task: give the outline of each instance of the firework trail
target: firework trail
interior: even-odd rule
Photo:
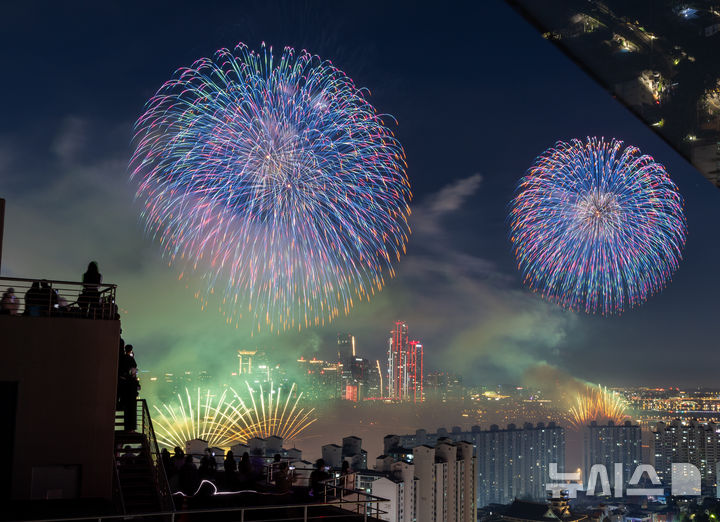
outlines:
[[[277,436],[287,440],[293,440],[304,430],[317,419],[312,416],[314,408],[307,411],[303,408],[299,408],[302,392],[293,400],[295,389],[294,382],[283,399],[283,385],[276,387],[270,382],[266,392],[262,384],[255,388],[246,382],[249,398],[247,403],[240,394],[231,388],[234,395],[243,409],[249,413],[248,417],[243,416],[243,429],[257,437],[266,438],[270,436]]]
[[[686,227],[682,198],[662,165],[632,146],[622,149],[622,141],[588,138],[585,143],[575,139],[569,143],[559,142],[541,155],[519,184],[516,195],[511,204],[510,220],[511,240],[518,265],[528,286],[545,298],[569,309],[588,313],[617,314],[642,302],[663,288],[678,266],[686,236]]]
[[[617,425],[621,424],[630,417],[626,414],[627,406],[626,401],[619,395],[601,386],[589,385],[584,393],[577,394],[575,398],[575,406],[571,407],[569,411],[569,418],[573,426],[578,429],[582,429],[593,421],[600,423],[606,423],[611,420]]]
[[[135,128],[135,148],[130,167],[147,232],[160,242],[169,261],[202,274],[207,287],[196,295],[206,307],[210,293],[221,293],[221,309],[229,323],[236,323],[244,314],[258,330],[278,331],[325,324],[383,288],[385,275],[394,276],[393,264],[404,253],[410,231],[407,223],[411,193],[407,176],[404,150],[365,95],[343,71],[316,56],[286,48],[277,61],[264,44],[258,54],[240,43],[234,50],[220,49],[212,59],[204,58],[178,71],[149,101]]]
[[[178,446],[184,449],[187,441],[201,439],[207,442],[209,446],[226,447],[256,435],[247,429],[245,420],[252,414],[233,398],[227,400],[227,390],[218,396],[207,390],[197,389],[194,396],[186,387],[184,395],[178,393],[177,402],[154,407],[158,415],[154,418],[155,431],[159,443],[170,448]]]
[[[248,393],[244,397],[232,388],[217,396],[208,390],[197,389],[193,396],[186,387],[184,396],[178,393],[177,402],[154,407],[158,415],[154,420],[156,435],[159,443],[170,448],[177,446],[184,448],[188,441],[198,439],[206,441],[208,446],[221,447],[228,447],[240,442],[245,442],[254,437],[278,436],[286,440],[292,440],[317,419],[313,415],[314,409],[306,410],[300,407],[301,393],[293,400],[296,384],[292,384],[287,394],[283,398],[283,386],[275,387],[271,381],[266,393],[262,384],[256,389],[246,382]]]

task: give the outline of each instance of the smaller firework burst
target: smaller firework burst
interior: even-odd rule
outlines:
[[[575,429],[581,429],[594,421],[601,423],[612,421],[616,424],[620,424],[629,418],[626,412],[627,408],[627,403],[621,396],[599,385],[589,385],[584,393],[579,393],[575,398],[575,405],[569,409],[569,419]]]
[[[520,182],[510,212],[510,240],[526,285],[546,299],[570,310],[607,315],[619,314],[645,301],[665,287],[679,266],[686,237],[686,224],[682,198],[664,166],[632,146],[625,146],[622,141],[588,138],[585,142],[575,139],[568,143],[560,142],[542,154]]]
[[[227,447],[241,440],[246,440],[254,436],[254,432],[246,430],[247,423],[243,420],[250,417],[250,413],[240,401],[228,396],[227,390],[218,395],[198,387],[193,395],[186,387],[184,396],[178,393],[177,401],[154,407],[157,413],[154,423],[157,439],[160,444],[171,448],[177,446],[184,448],[188,440],[201,439],[207,442],[208,446]]]
[[[293,399],[296,387],[294,382],[283,398],[283,385],[277,386],[277,388],[272,381],[267,385],[258,384],[255,388],[246,382],[248,393],[244,398],[238,392],[231,388],[235,398],[245,413],[237,418],[242,424],[238,428],[254,437],[263,437],[278,436],[285,440],[293,440],[304,430],[317,419],[313,416],[314,408],[307,411],[303,408],[299,407],[302,393],[300,393]]]

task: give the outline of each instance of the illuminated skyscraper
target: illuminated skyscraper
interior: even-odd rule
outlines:
[[[355,357],[356,353],[355,346],[355,337],[348,333],[339,333],[337,337],[338,351],[338,360],[344,363],[348,360]]]
[[[423,345],[417,341],[409,341],[407,324],[401,321],[397,321],[388,341],[388,377],[387,381],[388,398],[404,401],[423,402]]]
[[[417,341],[412,341],[409,343],[410,355],[410,363],[408,367],[408,377],[409,383],[408,390],[408,394],[411,395],[414,402],[422,402],[424,397],[423,392],[423,345]]]
[[[238,350],[238,375],[247,375],[252,374],[253,370],[253,357],[256,356],[257,352],[256,350]]]
[[[268,382],[273,379],[271,374],[274,369],[273,365],[268,362],[268,358],[266,352],[259,350],[238,350],[238,376],[244,379],[252,377],[255,382]]]

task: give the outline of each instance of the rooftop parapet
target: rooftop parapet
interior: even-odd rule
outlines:
[[[0,314],[27,317],[61,317],[84,318],[99,320],[119,320],[118,309],[116,303],[116,284],[89,285],[78,282],[42,279],[0,277]]]

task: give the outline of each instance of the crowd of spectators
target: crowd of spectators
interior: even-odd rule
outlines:
[[[53,287],[51,282],[45,279],[33,281],[21,301],[13,287],[7,288],[0,301],[0,314],[6,315],[43,316],[61,316],[112,319],[119,319],[117,308],[111,296],[103,295],[100,289],[102,282],[102,276],[95,261],[91,261],[82,278],[82,289],[74,301],[66,299]]]
[[[175,447],[173,455],[166,449],[161,450],[161,460],[172,492],[181,492],[186,495],[193,495],[197,493],[203,480],[210,481],[220,489],[226,491],[254,491],[271,487],[271,492],[280,494],[289,493],[294,480],[294,475],[288,462],[282,460],[279,454],[275,456],[268,468],[262,456],[251,456],[246,450],[238,460],[231,450],[226,453],[220,471],[214,454],[211,449],[206,448],[197,465],[192,455],[187,454],[179,447]],[[319,474],[317,480],[323,480]]]

